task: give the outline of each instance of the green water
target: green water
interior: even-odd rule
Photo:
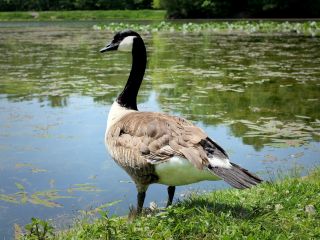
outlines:
[[[107,113],[112,102],[124,85],[131,66],[131,56],[124,53],[99,54],[99,49],[113,37],[112,33],[91,28],[88,24],[41,23],[35,26],[4,26],[0,30],[0,236],[12,236],[14,223],[24,225],[32,216],[55,220],[55,224],[64,227],[80,212],[91,210],[105,203],[122,200],[108,209],[111,213],[126,214],[129,204],[135,204],[135,188],[126,173],[115,164],[107,153],[103,142]],[[139,96],[140,110],[161,111],[185,117],[204,129],[213,138],[225,148],[233,161],[259,174],[267,179],[277,177],[278,170],[287,171],[297,167],[303,168],[302,174],[319,164],[320,116],[320,37],[253,35],[225,35],[193,33],[157,33],[142,34],[147,46],[148,56],[148,67]],[[207,191],[228,186],[220,182],[204,182],[179,188],[175,198],[182,198],[191,191]],[[166,199],[165,186],[153,185],[148,193],[146,202],[155,201],[162,207]]]

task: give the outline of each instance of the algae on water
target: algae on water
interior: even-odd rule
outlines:
[[[320,21],[314,21],[293,22],[285,21],[252,21],[245,20],[241,21],[211,21],[203,23],[196,23],[192,22],[186,23],[176,23],[167,21],[163,21],[159,23],[150,24],[146,24],[124,23],[125,22],[93,25],[93,28],[97,30],[120,31],[124,29],[131,29],[140,32],[167,32],[200,33],[211,32],[215,33],[228,34],[232,33],[235,34],[290,34],[310,36],[320,36]]]

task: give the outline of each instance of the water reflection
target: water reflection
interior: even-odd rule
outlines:
[[[320,72],[317,67],[320,63],[319,52],[320,48],[319,39],[305,38],[300,38],[236,36],[182,36],[171,37],[164,35],[154,35],[154,53],[151,60],[151,74],[155,82],[154,87],[159,94],[159,101],[166,111],[179,112],[191,119],[200,120],[207,124],[229,124],[234,136],[243,137],[244,143],[253,145],[258,149],[275,140],[269,137],[264,137],[263,132],[272,135],[275,125],[266,123],[268,119],[280,123],[276,126],[299,123],[296,130],[308,127],[309,139],[318,140],[319,124],[316,119],[319,119],[319,82]],[[260,131],[259,138],[246,133],[256,125],[255,131]],[[300,138],[295,133],[290,137],[287,133],[286,138]],[[270,127],[270,131],[259,129],[262,124],[264,129]],[[284,130],[280,126],[279,131]],[[285,137],[281,133],[279,137]],[[306,143],[302,141],[300,145]]]
[[[110,158],[104,149],[103,138],[107,114],[110,104],[122,88],[131,66],[130,56],[124,53],[100,55],[98,51],[114,34],[83,28],[62,28],[53,25],[41,28],[0,28],[0,168],[0,232],[10,236],[13,223],[25,224],[33,216],[48,218],[70,215],[79,210],[118,200],[123,201],[110,208],[112,213],[125,214],[130,204],[135,202],[135,188],[128,177]],[[320,111],[319,92],[320,39],[303,37],[241,36],[154,33],[142,35],[147,45],[149,61],[144,83],[139,96],[140,108],[149,111],[163,111],[184,116],[202,127],[226,149],[234,161],[254,171],[265,171],[271,169],[265,177],[279,169],[291,169],[295,163],[310,168],[319,163]],[[206,182],[179,188],[177,196],[183,196],[191,189],[212,189],[227,186],[220,183],[210,183]],[[151,188],[146,202],[157,200],[161,204],[167,196],[163,187],[155,185]]]

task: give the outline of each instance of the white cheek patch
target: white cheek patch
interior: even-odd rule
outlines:
[[[132,50],[133,44],[133,39],[136,37],[134,36],[129,36],[125,38],[120,42],[120,43],[118,47],[118,51],[129,52],[133,51]]]

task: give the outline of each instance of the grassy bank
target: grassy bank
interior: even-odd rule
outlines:
[[[166,12],[162,10],[109,10],[105,11],[101,10],[102,11],[52,11],[30,12],[0,12],[0,21],[40,21],[63,20],[103,20],[112,19],[147,20],[161,20],[165,19]]]
[[[53,239],[320,239],[320,167],[307,177],[286,179],[276,183],[263,184],[252,189],[239,191],[234,189],[217,191],[203,195],[195,195],[183,201],[178,203],[166,210],[156,212],[130,222],[124,217],[109,217],[103,212],[102,217],[91,223],[84,220],[77,222],[72,229],[54,234],[52,230],[48,231]],[[32,239],[30,236],[25,239]]]

